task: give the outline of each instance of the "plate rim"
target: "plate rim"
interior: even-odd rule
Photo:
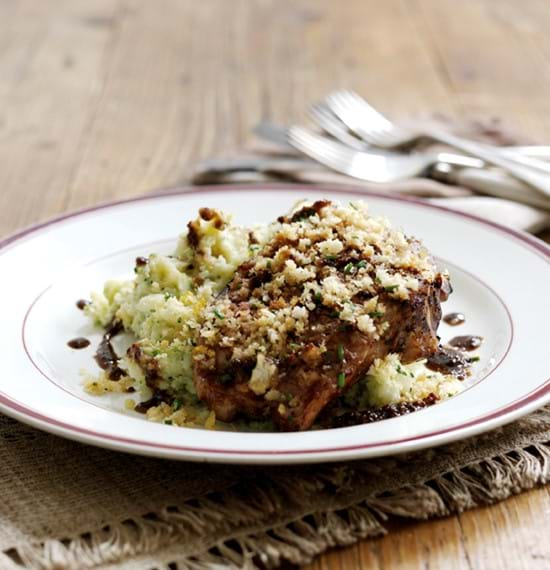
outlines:
[[[128,452],[151,455],[157,455],[179,459],[237,462],[301,462],[331,459],[338,460],[349,454],[354,458],[361,457],[361,452],[367,450],[369,456],[382,455],[386,447],[398,444],[414,449],[428,447],[468,437],[504,424],[530,412],[550,400],[550,378],[527,394],[497,409],[463,423],[423,435],[411,435],[393,441],[318,449],[294,450],[229,450],[180,446],[134,440],[116,435],[97,432],[69,424],[43,414],[0,392],[0,410],[8,415],[41,429],[79,441]],[[66,212],[20,230],[0,240],[0,255],[45,228],[88,213],[131,203],[195,193],[280,190],[297,191],[326,191],[351,194],[413,204],[420,207],[447,212],[460,218],[465,218],[492,229],[521,244],[550,264],[550,246],[534,236],[470,214],[407,196],[392,195],[379,191],[346,185],[316,184],[311,185],[274,183],[254,184],[211,185],[195,187],[189,186],[177,186],[142,195],[102,203],[77,210]],[[188,453],[203,455],[195,456]]]

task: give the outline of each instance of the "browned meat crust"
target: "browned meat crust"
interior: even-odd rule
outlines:
[[[229,349],[217,349],[213,359],[196,360],[194,372],[197,395],[208,404],[222,421],[232,421],[239,413],[251,418],[264,418],[271,417],[280,428],[286,430],[302,430],[309,429],[322,409],[358,380],[362,378],[376,358],[382,358],[391,352],[400,353],[403,362],[407,363],[432,354],[437,350],[438,342],[436,332],[441,316],[438,287],[426,284],[407,301],[384,300],[386,308],[385,319],[391,324],[382,340],[376,340],[345,324],[322,308],[317,309],[311,320],[311,325],[303,340],[300,350],[290,353],[281,359],[274,388],[285,396],[286,401],[282,407],[279,401],[270,402],[252,392],[248,385],[254,363],[228,360]],[[317,347],[322,340],[328,350],[321,352]]]

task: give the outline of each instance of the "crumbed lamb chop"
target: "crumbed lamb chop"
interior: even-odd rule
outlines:
[[[385,219],[371,218],[363,204],[346,207],[322,201],[300,208],[288,217],[280,218],[272,237],[254,257],[241,265],[229,286],[205,311],[206,318],[194,352],[194,380],[198,396],[206,402],[220,420],[231,421],[238,415],[256,419],[271,418],[282,430],[304,430],[309,428],[324,409],[366,374],[375,359],[385,357],[389,352],[398,353],[405,363],[429,356],[438,349],[436,332],[441,316],[440,302],[451,292],[446,276],[438,272],[432,259],[424,247],[391,227]]]

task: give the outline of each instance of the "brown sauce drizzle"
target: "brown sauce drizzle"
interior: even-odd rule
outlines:
[[[331,428],[344,427],[375,422],[408,414],[435,404],[439,400],[435,394],[431,394],[424,399],[414,402],[406,402],[386,405],[379,408],[346,412],[342,414],[329,418],[323,423],[323,427]]]
[[[483,339],[482,337],[473,335],[463,335],[461,336],[457,336],[451,339],[448,344],[453,347],[464,350],[468,351],[472,351],[480,347],[482,343]]]
[[[464,323],[466,319],[464,314],[457,312],[453,312],[455,313],[450,313],[446,315],[443,317],[443,321],[447,324],[451,326],[456,326],[460,325]]]
[[[89,301],[85,299],[79,299],[76,303],[77,308],[80,310],[84,310],[84,308],[90,304],[90,301]]]
[[[145,413],[151,408],[159,405],[164,402],[164,403],[171,404],[173,399],[166,391],[158,390],[150,399],[139,403],[135,406],[134,411],[141,413]]]
[[[436,353],[435,353],[427,359],[426,366],[428,369],[445,374],[451,374],[455,376],[459,379],[464,379],[470,366],[470,361],[462,352],[448,347],[439,347]]]
[[[104,334],[102,339],[98,347],[94,357],[99,367],[106,371],[109,379],[116,381],[127,374],[118,366],[119,358],[114,349],[111,343],[112,338],[123,330],[122,324],[119,322],[113,322],[108,328]]]
[[[305,206],[300,209],[293,214],[290,218],[285,216],[281,216],[276,220],[282,223],[291,223],[305,219],[319,213],[322,209],[330,204],[330,201],[326,200],[319,200],[314,203],[310,206]]]
[[[90,341],[86,338],[82,337],[77,337],[67,342],[67,344],[70,348],[77,349],[82,349],[87,347],[90,345]]]

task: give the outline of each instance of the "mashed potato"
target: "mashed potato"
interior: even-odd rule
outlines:
[[[425,360],[420,360],[406,365],[401,362],[397,354],[390,353],[384,359],[376,359],[369,369],[364,379],[356,384],[345,400],[358,409],[370,407],[379,407],[391,404],[406,402],[414,402],[422,400],[433,394],[441,400],[446,399],[459,393],[463,388],[462,382],[452,375],[446,375],[427,369]]]
[[[196,331],[200,327],[202,312],[208,300],[220,292],[231,279],[236,269],[269,235],[267,227],[259,227],[252,230],[233,224],[231,217],[203,207],[199,217],[188,225],[188,231],[180,237],[174,254],[170,256],[155,254],[136,260],[135,278],[127,281],[107,281],[102,293],[91,293],[91,304],[87,306],[86,311],[96,324],[105,327],[114,320],[121,321],[125,331],[135,334],[142,358],[154,359],[158,364],[158,387],[177,393],[186,392],[194,395],[191,367],[191,356]],[[146,379],[142,362],[127,354],[122,361],[130,376],[143,386]]]

